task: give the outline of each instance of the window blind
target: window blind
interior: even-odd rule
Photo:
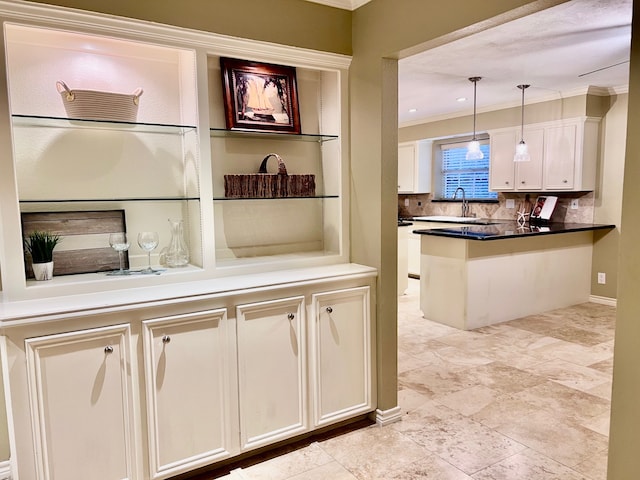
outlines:
[[[480,148],[484,155],[483,160],[465,160],[467,148],[466,144],[457,143],[455,144],[441,145],[442,157],[442,167],[441,171],[442,189],[441,188],[443,198],[453,198],[455,191],[458,187],[462,187],[465,191],[465,195],[467,199],[497,199],[497,192],[491,192],[489,189],[489,168],[490,154],[488,142],[481,142]]]

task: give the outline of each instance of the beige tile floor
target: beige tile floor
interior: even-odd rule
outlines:
[[[605,480],[606,471],[615,311],[612,307],[589,303],[561,309],[473,331],[464,332],[425,320],[418,309],[418,281],[412,280],[407,294],[399,298],[399,403],[403,411],[403,421],[384,427],[369,425],[339,435],[308,442],[294,450],[252,465],[236,467],[221,477],[227,480],[397,480],[422,479],[447,480]]]

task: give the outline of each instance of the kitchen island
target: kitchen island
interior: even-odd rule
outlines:
[[[551,223],[547,225],[536,226],[509,221],[498,221],[489,225],[473,225],[413,231],[421,236],[420,305],[425,318],[464,330],[469,330],[588,301],[591,287],[591,269],[594,232],[612,230],[616,225]]]

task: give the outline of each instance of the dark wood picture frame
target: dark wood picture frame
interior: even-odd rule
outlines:
[[[297,88],[296,69],[292,67],[221,57],[220,62],[222,75],[226,128],[232,130],[241,130],[275,132],[294,134],[301,134]]]

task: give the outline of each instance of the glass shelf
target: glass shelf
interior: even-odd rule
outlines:
[[[215,128],[210,128],[210,137],[237,138],[255,138],[294,141],[316,142],[321,143],[338,139],[340,137],[336,135],[306,134],[295,134],[271,132],[263,132],[237,129],[239,130],[231,130]]]
[[[214,197],[213,200],[216,201],[226,201],[259,200],[289,200],[312,199],[335,199],[340,197],[337,195],[319,195],[315,196],[303,196],[281,197],[244,197],[240,198],[234,197]]]
[[[150,197],[146,198],[122,197],[123,198],[83,199],[23,199],[19,201],[20,204],[57,203],[90,203],[113,202],[155,202],[178,201],[199,201],[200,197]]]
[[[94,120],[74,118],[12,114],[13,126],[30,127],[68,128],[107,129],[129,131],[137,133],[160,133],[183,134],[189,131],[195,131],[197,127],[189,125],[181,125],[165,124],[103,120]]]

